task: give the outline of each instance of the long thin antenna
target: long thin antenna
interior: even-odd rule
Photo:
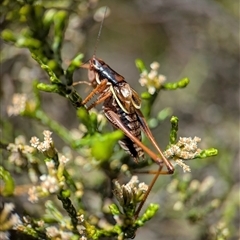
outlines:
[[[100,38],[101,33],[103,25],[104,19],[109,15],[110,11],[108,7],[106,5],[106,7],[102,7],[95,13],[94,17],[93,17],[95,21],[100,22],[101,20],[101,23],[98,34],[95,45],[93,56],[94,57],[96,56],[96,52]],[[82,68],[86,68],[89,69],[89,59],[87,60],[86,61],[82,63],[80,67],[85,66],[83,65],[87,65],[88,66]],[[104,12],[103,13],[103,8],[104,8]]]
[[[103,25],[104,20],[107,13],[108,8],[106,5],[104,12],[101,22],[101,23],[98,34],[96,41],[96,42],[93,55],[95,58],[96,52],[100,38],[101,33]],[[96,16],[97,14],[95,15],[95,19],[98,19],[100,14],[102,13],[98,13],[98,16]],[[101,11],[100,8],[99,11]]]

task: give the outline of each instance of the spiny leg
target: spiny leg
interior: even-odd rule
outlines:
[[[99,96],[99,98],[92,104],[86,109],[89,110],[97,105],[101,103],[107,99],[112,95],[112,92],[107,92]]]
[[[163,167],[163,163],[165,163],[163,160],[158,157],[158,155],[157,155],[142,143],[139,139],[132,135],[122,122],[117,114],[110,109],[108,109],[105,111],[105,115],[114,126],[123,131],[126,136],[128,137],[147,153],[156,163],[162,167]],[[168,169],[168,170],[166,173],[164,170],[163,174],[173,174],[174,170],[173,166],[172,168]],[[166,158],[166,162],[168,162],[169,164],[169,162]]]
[[[106,88],[108,81],[109,80],[105,79],[98,85],[97,86],[97,87],[93,89],[91,93],[82,101],[82,105],[84,105],[93,98],[95,94],[103,92]]]
[[[169,175],[174,173],[174,168],[170,162],[165,157],[160,149],[153,136],[150,129],[149,128],[146,122],[146,121],[143,116],[142,112],[139,110],[135,110],[137,111],[139,120],[141,124],[141,126],[144,132],[151,142],[156,149],[159,153],[168,170]]]
[[[156,173],[148,188],[148,189],[139,205],[134,215],[135,220],[137,220],[138,217],[140,212],[148,197],[152,189],[160,174],[163,175],[161,174],[165,174],[162,171],[163,166],[160,166],[158,171]],[[170,174],[168,173],[166,172],[166,174]]]

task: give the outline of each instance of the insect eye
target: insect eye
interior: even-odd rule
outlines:
[[[99,69],[101,65],[100,65],[98,60],[94,59],[92,60],[92,64],[95,69]]]
[[[93,58],[92,63],[95,67],[96,65],[96,60],[94,59]]]

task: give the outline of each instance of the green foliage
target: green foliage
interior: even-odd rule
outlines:
[[[1,165],[0,168],[0,176],[4,183],[4,185],[5,185],[3,190],[2,191],[2,195],[5,196],[10,196],[12,195],[14,191],[15,185],[14,181],[10,173],[8,172],[10,171],[6,171]]]
[[[7,228],[0,230],[6,232],[14,228],[19,233],[30,236],[34,239],[57,239],[61,238],[70,239],[119,239],[134,238],[138,228],[144,227],[146,222],[155,217],[159,208],[159,204],[149,203],[139,216],[135,214],[142,201],[147,190],[147,186],[134,177],[126,184],[121,184],[116,181],[113,189],[108,194],[105,185],[108,180],[119,179],[121,173],[131,177],[134,170],[129,163],[129,156],[118,149],[117,144],[124,136],[121,130],[107,131],[105,118],[96,110],[90,112],[81,104],[82,98],[73,85],[73,74],[83,63],[83,54],[79,53],[63,67],[65,63],[62,54],[65,32],[71,17],[70,7],[78,9],[75,1],[66,1],[64,7],[44,5],[41,1],[28,0],[15,2],[14,8],[9,9],[8,4],[14,4],[10,0],[3,3],[5,13],[5,17],[9,22],[8,27],[1,32],[1,36],[6,43],[12,44],[17,48],[27,48],[32,58],[48,77],[49,83],[33,79],[32,96],[18,95],[9,110],[12,115],[19,115],[25,119],[29,118],[35,120],[58,136],[68,146],[69,152],[60,149],[52,138],[51,132],[47,130],[43,131],[44,141],[40,141],[38,137],[32,137],[30,146],[22,139],[16,139],[14,143],[2,143],[1,148],[10,155],[5,159],[14,159],[0,169],[0,175],[5,185],[1,192],[3,196],[13,195],[15,191],[13,170],[16,166],[22,175],[26,174],[29,178],[31,187],[28,189],[29,201],[36,204],[39,200],[57,196],[53,201],[46,201],[43,212],[39,212],[37,217],[29,213],[29,218],[23,218],[21,223],[12,221],[10,224],[5,216],[13,214],[11,210],[2,210],[0,218],[5,220]],[[164,83],[156,72],[158,67],[151,66],[150,72],[142,60],[136,59],[136,65],[140,72],[142,81],[141,85],[147,89],[140,94],[143,101],[142,110],[151,127],[156,127],[172,114],[171,109],[167,108],[158,113],[156,117],[151,117],[152,108],[161,90],[174,90],[184,88],[190,83],[187,77],[173,83]],[[209,189],[205,189],[201,192],[192,186],[194,182],[193,178],[174,181],[175,175],[169,186],[170,199],[176,199],[183,213],[184,205],[189,205],[189,208],[185,207],[185,219],[194,224],[199,224],[219,206],[218,201],[208,203],[204,209],[198,200],[207,194]],[[178,118],[172,115],[170,123],[169,145],[164,153],[174,164],[182,167],[184,171],[190,171],[185,161],[195,159],[200,159],[217,155],[218,151],[213,148],[202,150],[197,148],[198,138],[178,138]],[[60,95],[71,103],[81,124],[77,132],[77,137],[68,129],[48,115],[42,105],[42,92]],[[97,195],[102,201],[102,205],[109,201],[107,207],[101,206],[96,213],[92,210],[90,204],[83,200],[89,189]],[[22,29],[19,33],[15,31],[13,21],[17,22]],[[91,13],[90,8],[86,12],[79,12],[80,17]],[[93,171],[98,171],[104,176],[102,181],[100,174],[95,175]],[[91,180],[96,180],[91,188]],[[139,169],[144,166],[139,163]],[[62,208],[58,206],[60,201]],[[67,162],[70,157],[71,163]],[[201,183],[203,189],[205,184]],[[161,206],[161,210],[166,207]]]

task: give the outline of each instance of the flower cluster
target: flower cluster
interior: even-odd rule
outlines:
[[[67,240],[74,239],[74,233],[72,232],[72,228],[69,217],[64,216],[56,207],[54,203],[50,201],[47,201],[45,205],[46,209],[46,214],[55,219],[57,223],[58,221],[58,225],[50,226],[46,227],[46,232],[47,236],[51,239],[65,239]],[[79,215],[75,217],[77,217],[77,222],[76,229],[81,237],[76,239],[84,240],[86,239],[85,234],[86,236],[86,229],[84,226],[85,219],[83,214]]]
[[[24,136],[20,135],[17,138],[16,136],[14,143],[9,143],[7,147],[7,151],[8,149],[11,153],[8,159],[11,163],[13,163],[17,166],[23,166],[25,163],[24,155],[25,157],[28,153],[32,153],[34,152],[34,148],[26,144],[26,140]]]
[[[137,176],[132,176],[131,180],[126,184],[120,185],[118,181],[114,181],[114,188],[113,192],[114,194],[121,206],[125,207],[131,204],[137,205],[136,204],[140,202],[141,202],[145,194],[148,189],[148,187],[145,183],[141,182],[140,184]]]
[[[12,212],[14,209],[14,204],[12,203],[4,203],[2,209],[0,209],[0,239],[4,240],[8,240],[9,238],[9,232],[7,231],[14,229],[20,224],[21,224],[21,221],[17,213],[12,213]]]
[[[184,172],[190,172],[191,170],[189,166],[185,164],[183,160],[187,160],[194,159],[202,150],[197,147],[197,145],[201,140],[200,138],[196,137],[195,137],[192,139],[191,137],[187,138],[186,137],[182,138],[180,137],[179,141],[175,144],[171,145],[164,153],[165,157],[169,159],[170,158],[174,159],[176,164],[177,164],[181,167],[182,167]]]
[[[73,239],[74,235],[73,232],[65,231],[62,230],[57,228],[58,227],[52,226],[51,227],[47,227],[46,229],[46,233],[47,237],[49,237],[51,239],[61,239],[68,240]],[[88,239],[84,236],[82,236],[78,239],[81,240],[86,240]]]
[[[212,238],[216,238],[217,235],[217,239],[229,239],[231,234],[230,235],[230,230],[226,222],[220,220],[220,221],[210,227],[210,233]]]
[[[58,158],[58,154],[54,146],[53,141],[51,136],[52,134],[53,133],[47,130],[44,130],[43,133],[44,137],[44,141],[42,142],[36,137],[32,137],[30,141],[32,147],[36,148],[39,151],[45,154],[48,158],[46,161],[47,171],[48,169],[48,174],[44,174],[39,177],[41,184],[38,186],[34,186],[28,190],[29,197],[28,200],[33,203],[38,201],[39,197],[42,196],[47,196],[50,194],[58,192],[61,187],[65,184],[64,182],[63,171],[65,166],[69,160],[69,159],[62,155]],[[52,160],[53,157],[57,157],[58,161],[58,164]]]
[[[48,131],[49,130],[44,130],[43,133],[44,137],[44,141],[42,142],[40,142],[38,138],[34,136],[34,137],[31,138],[30,143],[32,147],[37,148],[37,150],[44,153],[47,152],[51,151],[55,152],[53,145],[53,142],[51,136],[52,132]]]
[[[57,240],[62,239],[67,240],[76,239],[83,240],[87,240],[86,236],[86,229],[83,225],[83,224],[85,220],[83,214],[82,214],[77,217],[78,223],[76,228],[80,236],[75,235],[76,231],[75,234],[72,230],[72,227],[70,222],[70,218],[63,215],[61,211],[58,210],[58,209],[53,202],[48,200],[45,204],[45,209],[46,207],[45,213],[49,218],[54,219],[55,219],[55,223],[54,226],[50,224],[46,220],[46,223],[44,219],[38,220],[32,220],[31,218],[23,216],[23,223],[19,225],[17,229],[22,232],[26,232],[30,231],[32,233],[35,231],[36,227],[41,229],[45,229],[45,233],[48,239]]]
[[[73,238],[73,234],[72,232],[68,232],[61,230],[60,231],[57,227],[53,226],[51,226],[46,228],[46,235],[51,239],[71,239],[72,236]]]
[[[48,168],[48,174],[44,174],[39,177],[39,178],[41,182],[39,186],[34,186],[30,188],[29,187],[28,193],[29,197],[28,198],[29,201],[33,203],[37,202],[39,199],[39,197],[46,196],[50,195],[50,194],[58,192],[61,186],[65,184],[57,178],[57,172],[55,169],[53,161],[51,161],[46,164]]]
[[[158,68],[159,70],[160,64],[157,62],[153,62],[150,66],[151,69],[150,72],[147,72],[147,70],[145,70],[141,73],[140,77],[139,82],[141,85],[142,86],[146,86],[148,90],[148,92],[152,95],[158,90],[160,89],[162,85],[166,80],[166,76],[162,75],[158,73]]]
[[[26,94],[14,94],[12,100],[12,105],[8,106],[7,111],[8,115],[11,116],[15,116],[20,114],[25,110],[26,104],[27,99]]]
[[[192,222],[200,221],[206,215],[211,213],[220,207],[221,201],[217,198],[207,202],[205,197],[211,195],[212,188],[217,180],[213,176],[209,176],[205,177],[202,181],[196,180],[198,179],[193,179],[190,173],[184,175],[181,179],[175,178],[169,183],[166,189],[171,195],[171,199],[176,200],[174,204],[172,210],[184,213],[188,212],[187,213],[187,218]],[[229,239],[227,238],[221,238],[211,237],[211,239]],[[204,207],[198,204],[203,201],[205,203]],[[216,237],[216,234],[212,235]],[[189,212],[189,207],[191,209]]]

